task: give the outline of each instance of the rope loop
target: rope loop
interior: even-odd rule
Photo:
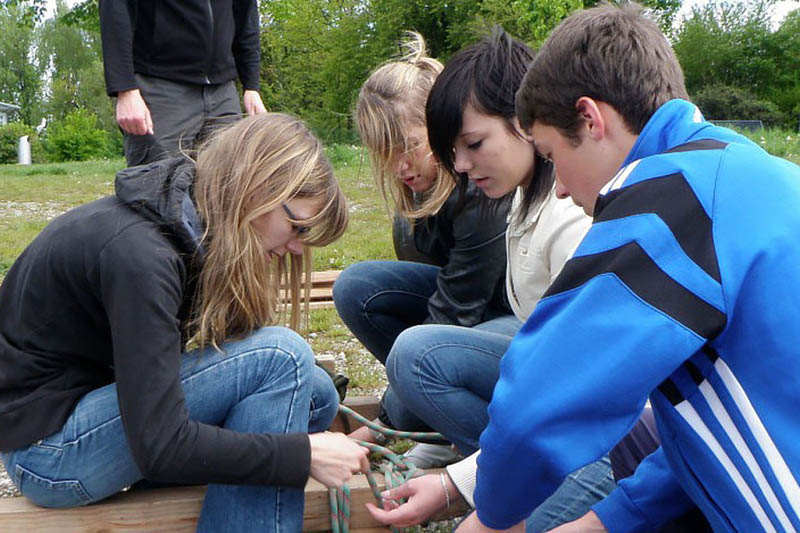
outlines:
[[[378,473],[383,475],[385,481],[384,485],[386,489],[391,489],[401,485],[412,478],[424,474],[410,460],[381,445],[360,441],[355,441],[360,445],[366,448],[372,453],[380,455],[384,460],[378,466]],[[344,484],[342,488],[329,488],[329,496],[331,523],[331,532],[336,533],[348,533],[351,513],[350,504],[351,491],[348,485]],[[339,412],[353,418],[369,428],[374,433],[390,438],[400,438],[418,441],[431,441],[448,442],[440,433],[430,432],[410,432],[391,429],[371,421],[344,405],[339,405]],[[378,506],[383,509],[383,500],[375,478],[375,474],[371,471],[366,473],[366,477]],[[392,532],[397,532],[397,528],[392,528]]]

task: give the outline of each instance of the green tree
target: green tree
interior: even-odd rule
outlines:
[[[767,127],[779,125],[784,117],[777,105],[770,101],[760,99],[748,90],[742,88],[719,84],[706,86],[693,95],[693,100],[707,119],[758,120],[762,120]]]
[[[114,139],[120,136],[115,118],[112,100],[106,95],[101,54],[101,44],[99,31],[91,26],[72,23],[68,17],[73,12],[67,8],[62,0],[58,0],[54,17],[44,22],[40,28],[39,53],[42,61],[46,62],[50,73],[49,96],[46,107],[48,115],[53,119],[61,119],[71,112],[81,108],[89,109],[97,115],[100,126]]]
[[[750,3],[713,3],[694,8],[691,15],[675,33],[674,48],[683,68],[689,93],[694,96],[710,86],[745,87],[758,101],[776,103],[782,114],[782,121],[786,126],[800,104],[800,40],[798,36],[800,24],[797,12],[788,17],[777,31],[773,32],[770,26],[772,0],[756,0]]]
[[[788,14],[777,31],[770,36],[769,43],[769,51],[774,59],[776,74],[765,92],[766,97],[776,103],[786,116],[786,125],[794,129],[800,119],[800,8]]]
[[[337,2],[322,0],[278,0],[261,4],[262,26],[262,95],[269,108],[293,113],[306,119],[316,131],[328,140],[349,140],[353,139],[350,112],[354,93],[372,65],[370,61],[372,42],[366,37],[370,32],[365,4],[359,0],[341,0]]]
[[[36,60],[36,35],[35,24],[38,19],[42,2],[32,2],[15,1],[0,4],[0,68],[0,100],[20,106],[20,116],[23,122],[29,125],[36,125],[42,117],[40,91],[42,86],[43,66]]]

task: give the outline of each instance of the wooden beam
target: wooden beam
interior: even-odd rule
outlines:
[[[171,488],[127,491],[116,495],[102,502],[84,507],[65,509],[45,509],[32,504],[22,497],[0,499],[0,531],[30,531],[51,533],[174,532],[185,532],[194,531],[206,490],[205,486]],[[363,504],[374,500],[365,475],[357,475],[350,481],[351,495],[351,514],[350,529],[352,533],[384,532],[388,530],[372,519]],[[302,531],[330,531],[330,513],[327,488],[311,478],[305,488],[306,501]],[[464,503],[453,506],[437,519],[453,518],[463,515],[467,509]],[[382,476],[377,476],[379,488],[383,488]],[[436,474],[440,470],[430,470]]]
[[[336,374],[335,360],[334,356],[330,355],[325,355],[317,354],[315,357],[317,364],[321,366],[329,372]]]
[[[372,396],[355,396],[353,397],[347,397],[344,402],[344,405],[352,409],[369,420],[373,420],[378,417],[379,409],[379,400]],[[339,413],[330,427],[330,431],[347,433],[363,425],[363,424],[352,418]]]

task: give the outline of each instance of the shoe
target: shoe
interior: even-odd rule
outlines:
[[[437,444],[418,443],[403,454],[404,458],[409,460],[418,468],[424,469],[441,468],[460,460],[462,457],[453,445]]]

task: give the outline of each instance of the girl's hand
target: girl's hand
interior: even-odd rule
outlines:
[[[323,432],[308,435],[311,447],[311,455],[310,476],[329,488],[336,488],[340,487],[351,478],[354,472],[365,472],[369,471],[368,450],[341,433]]]
[[[380,509],[373,503],[366,504],[368,510],[375,519],[383,524],[399,527],[407,527],[423,523],[441,510],[446,508],[447,500],[440,475],[435,474],[428,474],[408,481],[398,487],[383,492],[384,509]],[[457,498],[461,498],[460,493],[447,475],[444,477],[451,503]],[[407,499],[407,502],[402,504],[398,503],[402,499]]]

